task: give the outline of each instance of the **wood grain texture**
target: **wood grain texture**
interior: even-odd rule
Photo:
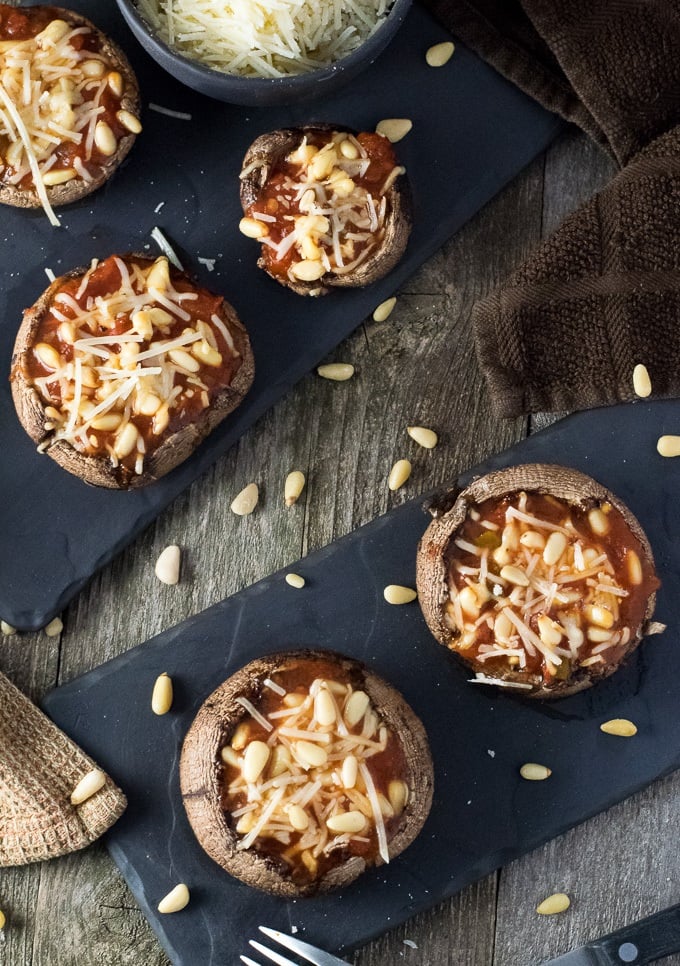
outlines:
[[[571,132],[526,171],[424,266],[401,290],[394,313],[383,324],[369,320],[327,360],[353,362],[358,370],[354,379],[339,385],[310,374],[125,552],[96,576],[63,615],[65,627],[60,641],[41,634],[0,638],[0,668],[37,700],[51,685],[67,681],[370,520],[391,507],[454,478],[461,470],[520,439],[528,430],[528,420],[495,421],[475,359],[469,321],[472,304],[511,271],[570,210],[604,184],[614,170],[610,161],[580,135]],[[668,778],[388,934],[356,954],[355,966],[383,966],[402,962],[411,966],[512,966],[534,963],[679,899],[679,864],[673,839],[680,819],[680,778]],[[5,942],[0,944],[0,966],[167,966],[168,961],[103,847],[96,845],[82,853],[38,866],[0,871],[0,907],[9,913]],[[182,578],[175,588],[160,584],[152,572],[157,555],[171,542],[182,546]],[[572,908],[550,921],[534,914],[536,902],[559,887],[573,895]],[[236,518],[228,508],[236,492],[253,480],[260,486],[260,504],[251,517]],[[299,503],[287,510],[283,505],[283,481],[291,469],[303,470],[308,481]],[[413,461],[413,475],[404,488],[391,494],[385,481],[393,462],[403,456]],[[432,451],[421,450],[405,433],[409,423],[433,427],[440,435],[440,445]],[[533,418],[532,430],[553,420]]]

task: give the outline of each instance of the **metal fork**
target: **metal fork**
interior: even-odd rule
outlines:
[[[314,966],[350,966],[347,962],[336,957],[316,947],[275,930],[260,925],[259,930],[268,937]],[[294,961],[254,940],[250,940],[249,944],[262,955],[280,966],[299,966]],[[247,966],[261,966],[247,956],[241,955],[240,960]]]

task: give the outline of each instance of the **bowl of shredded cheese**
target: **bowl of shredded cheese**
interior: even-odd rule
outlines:
[[[370,65],[389,43],[407,13],[412,0],[116,0],[125,19],[142,46],[164,68],[183,83],[201,93],[229,103],[256,106],[283,104],[320,97],[340,87]]]

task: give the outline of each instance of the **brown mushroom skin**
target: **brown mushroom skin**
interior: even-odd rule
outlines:
[[[133,70],[124,52],[89,20],[76,12],[49,5],[55,15],[73,27],[85,26],[90,28],[97,37],[100,51],[110,60],[111,69],[119,72],[123,79],[124,88],[120,109],[139,117],[141,109],[139,86]],[[104,161],[93,174],[92,181],[88,182],[79,177],[60,185],[46,188],[47,197],[52,207],[59,207],[75,202],[92,193],[104,184],[125,159],[135,142],[136,135],[129,133],[119,139],[116,152]],[[0,180],[0,203],[19,208],[42,208],[41,202],[34,187],[27,188],[6,184]]]
[[[281,277],[268,271],[265,259],[259,258],[257,265],[278,282],[300,295],[315,296],[328,294],[333,288],[350,287],[364,287],[387,275],[399,262],[406,249],[412,226],[412,210],[410,189],[405,175],[400,175],[386,194],[388,209],[385,228],[385,237],[377,250],[352,272],[345,275],[325,274],[318,281],[308,282]],[[256,202],[270,176],[285,157],[298,147],[305,135],[317,133],[342,132],[357,134],[355,130],[343,125],[320,123],[314,123],[296,128],[281,129],[259,136],[252,144],[245,155],[240,176],[240,198],[244,214]]]
[[[198,418],[166,437],[159,447],[147,456],[142,474],[129,476],[112,465],[108,458],[83,454],[62,439],[47,448],[46,453],[64,469],[90,484],[111,489],[136,489],[153,483],[186,460],[211,431],[239,405],[247,393],[254,379],[254,360],[247,331],[226,299],[222,307],[222,313],[243,362],[231,384],[220,391],[213,399],[210,407],[200,413]],[[66,279],[82,276],[87,268],[78,268],[55,280],[25,313],[17,335],[13,353],[10,380],[13,400],[20,423],[37,446],[50,440],[50,433],[45,430],[45,407],[50,404],[44,402],[29,379],[27,357],[34,344],[40,325],[56,294]],[[151,263],[155,260],[146,255],[133,253],[121,256]]]
[[[620,512],[629,528],[641,545],[648,564],[655,573],[652,549],[642,527],[627,506],[611,492],[591,478],[575,470],[555,465],[541,464],[526,464],[492,472],[475,480],[460,493],[448,492],[429,511],[438,514],[438,505],[443,510],[440,515],[435,515],[417,547],[416,577],[419,602],[428,627],[438,642],[449,648],[469,671],[472,665],[451,647],[456,636],[444,620],[443,606],[449,598],[449,580],[446,559],[448,547],[466,518],[469,509],[488,499],[523,490],[552,495],[573,505],[585,508],[606,500]],[[631,629],[631,637],[627,645],[621,646],[616,663],[580,668],[565,680],[557,680],[548,687],[541,676],[508,669],[498,680],[532,685],[532,690],[514,688],[511,692],[521,697],[548,699],[565,697],[586,689],[613,673],[632,653],[646,634],[659,632],[663,627],[651,623],[657,594],[653,591],[648,597],[643,618],[638,627]]]
[[[273,654],[256,659],[237,672],[212,693],[201,707],[185,738],[180,761],[180,785],[187,816],[199,842],[208,855],[229,873],[252,887],[283,897],[298,898],[323,893],[349,885],[368,867],[363,857],[355,856],[336,866],[323,877],[304,885],[294,882],[284,861],[255,849],[237,850],[238,837],[230,827],[221,805],[221,750],[247,712],[235,699],[239,696],[247,697],[256,707],[265,679],[295,661],[320,660],[332,662],[348,675],[353,685],[367,693],[377,714],[399,739],[406,759],[409,800],[388,842],[389,858],[394,858],[410,845],[422,829],[431,808],[434,782],[433,766],[425,729],[410,707],[396,690],[360,662],[329,651],[299,650]],[[378,855],[375,865],[383,864]]]

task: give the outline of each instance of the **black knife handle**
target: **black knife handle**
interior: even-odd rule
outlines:
[[[634,923],[604,937],[587,944],[585,947],[603,955],[602,962],[612,966],[621,966],[621,964],[633,964],[639,966],[680,951],[680,903]]]

